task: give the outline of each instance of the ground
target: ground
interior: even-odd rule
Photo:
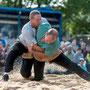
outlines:
[[[86,82],[88,81],[82,79],[78,76],[76,74],[68,75],[57,75],[53,74],[52,76],[52,74],[48,74],[44,76],[44,80],[38,82],[34,81],[31,81],[30,78],[26,80],[27,79],[22,78],[22,77],[19,72],[20,66],[20,64],[17,68],[16,66],[15,68],[10,74],[10,78],[8,82],[0,81],[0,90],[90,90],[90,82]],[[46,65],[45,69],[45,71],[47,67],[49,68],[50,68],[50,64],[49,67]],[[2,77],[2,75],[0,75],[0,80]],[[62,67],[61,69],[63,69]]]

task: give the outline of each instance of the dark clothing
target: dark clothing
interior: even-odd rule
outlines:
[[[29,60],[27,59],[23,59],[23,60],[20,73],[21,73],[21,75],[25,78],[27,78],[31,76],[31,71],[33,63],[34,65],[34,71],[35,75],[34,78],[37,82],[38,81],[43,79],[43,75],[44,71],[43,73],[44,69],[45,62],[40,62],[36,60],[34,58]]]
[[[43,71],[45,62],[41,62],[37,61],[33,58],[34,59],[23,59],[23,61],[21,69],[21,73],[24,78],[28,78],[31,74],[31,70],[33,63],[34,65],[35,69],[34,67],[35,73],[35,79],[38,80],[42,80],[43,78]],[[6,59],[5,70],[5,72],[10,72],[13,68],[13,66],[14,62],[17,57],[22,55],[23,53],[27,53],[28,51],[28,50],[22,43],[18,41],[19,42],[15,42],[12,46],[10,51]]]
[[[83,53],[84,57],[85,59],[87,55],[87,51],[84,51]]]
[[[75,63],[73,62],[62,53],[57,57],[57,58],[51,61],[52,62],[53,62],[66,68],[67,69],[68,69],[73,72],[74,72],[84,79],[88,81],[90,81],[90,73],[84,70],[79,66]]]

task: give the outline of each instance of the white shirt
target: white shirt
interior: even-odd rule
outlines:
[[[35,36],[36,38],[36,29],[34,28],[32,28],[31,23],[30,21],[23,26],[21,36],[20,34],[19,38],[23,45],[27,46],[26,43],[27,42],[32,45],[33,43],[36,44],[37,42]],[[47,22],[48,24],[48,22],[45,18],[41,18],[41,24],[45,22]]]

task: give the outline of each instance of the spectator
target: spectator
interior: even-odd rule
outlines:
[[[64,54],[71,60],[74,62],[74,51],[73,53],[72,48],[70,44],[68,47],[67,45],[67,50]],[[64,74],[73,74],[73,72],[69,70],[68,69],[65,73],[64,71]]]
[[[60,46],[63,50],[64,51],[65,51],[67,46],[71,43],[68,41],[67,40],[65,36],[62,37],[61,46]]]
[[[75,55],[75,61],[78,65],[79,63],[80,58],[83,58],[83,55],[81,51],[81,48],[78,48],[78,50],[76,54]]]
[[[4,50],[6,55],[8,55],[8,53],[10,49],[10,44],[6,44],[5,50]]]
[[[65,54],[69,59],[73,61],[74,59],[74,51],[73,53],[72,48],[70,44],[67,48],[67,52],[66,50]]]
[[[3,50],[0,50],[0,66],[4,66],[5,64],[5,55]]]
[[[0,35],[0,40],[2,43],[4,49],[6,45],[6,41],[2,38],[1,32]]]
[[[75,44],[73,47],[72,45],[72,49],[74,53],[76,53],[78,48]]]
[[[82,38],[79,40],[78,48],[79,46],[81,49],[81,44],[84,42]]]
[[[89,50],[90,45],[89,47],[89,45],[86,45],[86,48],[84,52],[83,53],[85,59],[86,59],[87,53]]]
[[[86,55],[87,67],[88,72],[90,72],[90,45],[88,45],[87,48],[87,55]]]
[[[85,63],[83,62],[85,62],[84,58],[80,58],[79,63],[78,65],[83,69],[87,71],[87,68]]]
[[[90,46],[88,44],[88,49],[86,57],[86,59],[88,62],[89,64],[90,62]]]
[[[73,39],[72,44],[72,46],[76,45],[76,39]]]
[[[86,43],[82,43],[81,46],[82,53],[85,51],[86,47]]]
[[[1,40],[0,43],[0,50],[3,50],[3,46]]]

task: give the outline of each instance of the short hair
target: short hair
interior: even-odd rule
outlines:
[[[72,49],[72,47],[73,46],[69,45],[68,44],[67,49],[70,48]]]
[[[48,29],[47,35],[52,35],[53,36],[53,40],[55,36],[57,39],[58,35],[58,31],[56,29],[52,28],[49,30]]]
[[[35,15],[41,15],[41,14],[38,10],[35,10],[31,11],[29,15],[29,19],[32,18],[34,18]]]
[[[79,50],[81,50],[80,46],[78,49]]]

